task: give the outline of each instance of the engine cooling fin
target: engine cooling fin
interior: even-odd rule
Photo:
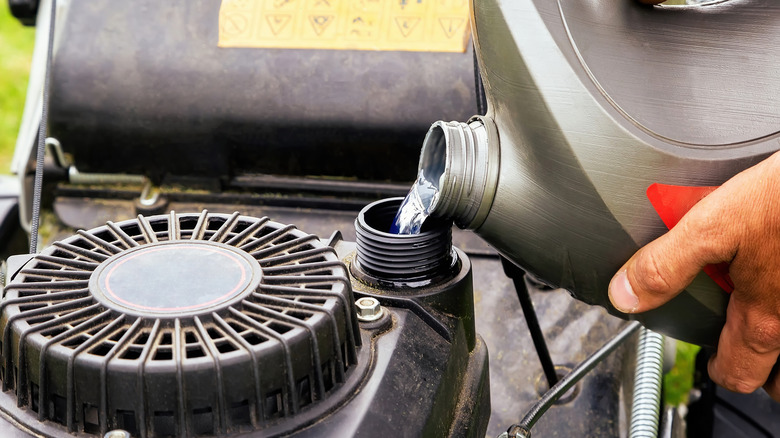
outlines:
[[[31,259],[7,286],[0,311],[1,347],[0,375],[4,391],[14,391],[19,406],[35,412],[39,420],[58,422],[72,432],[103,434],[112,429],[127,429],[133,436],[216,435],[258,429],[277,424],[324,399],[343,383],[357,361],[356,349],[360,342],[347,271],[332,249],[311,235],[268,219],[205,212],[200,213],[160,215],[107,224],[57,242]]]

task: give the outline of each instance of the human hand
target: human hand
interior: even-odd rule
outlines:
[[[728,304],[726,323],[720,335],[718,347],[708,366],[710,377],[721,386],[736,392],[749,393],[762,386],[774,400],[780,401],[780,378],[772,372],[780,353],[780,151],[759,164],[738,174],[696,204],[669,232],[642,248],[618,271],[609,286],[610,300],[617,309],[626,313],[640,313],[660,306],[681,292],[694,278],[705,265],[730,262],[729,275],[735,287]]]

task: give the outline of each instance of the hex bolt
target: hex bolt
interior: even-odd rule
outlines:
[[[359,299],[354,303],[357,310],[357,317],[360,322],[369,322],[376,321],[384,315],[384,310],[377,299],[370,297],[364,297]]]

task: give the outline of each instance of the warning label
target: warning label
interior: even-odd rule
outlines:
[[[219,47],[228,47],[323,49],[409,51],[465,52],[470,34],[469,27],[469,0],[222,0],[219,16]]]

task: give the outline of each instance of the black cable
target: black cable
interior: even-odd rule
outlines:
[[[478,115],[485,115],[487,111],[487,103],[484,85],[482,81],[479,66],[476,49],[476,45],[473,45],[473,57],[474,69],[475,89],[477,109]]]
[[[49,85],[51,73],[51,67],[53,52],[54,33],[56,14],[56,0],[51,0],[51,7],[47,53],[44,77],[41,118],[37,142],[36,164],[34,178],[32,206],[32,212],[30,236],[30,248],[29,252],[32,254],[37,253],[38,239],[38,231],[39,227],[43,179],[43,171],[47,130],[49,91]]]
[[[550,354],[533,305],[525,279],[525,272],[504,258],[502,256],[502,263],[505,273],[512,279],[534,346],[538,356],[545,376],[548,383],[548,388],[551,388],[559,381],[554,364]]]
[[[519,423],[512,426],[507,430],[509,437],[530,437],[530,430],[543,414],[564,394],[613,351],[641,327],[640,323],[635,321],[629,324],[617,335],[601,347],[573,369],[548,391],[530,408]]]

